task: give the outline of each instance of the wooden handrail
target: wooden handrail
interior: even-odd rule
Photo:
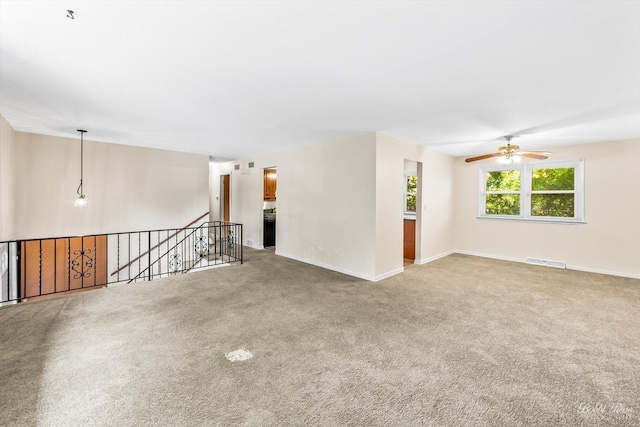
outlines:
[[[179,233],[183,231],[209,214],[209,212],[206,212],[188,224],[154,246],[147,251],[130,261],[126,264],[113,272],[109,275],[112,276],[124,269],[127,268],[135,262],[143,257],[153,250],[161,246],[161,245],[177,235]]]

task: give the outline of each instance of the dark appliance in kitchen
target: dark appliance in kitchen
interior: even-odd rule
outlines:
[[[264,228],[263,245],[265,248],[275,246],[276,232],[276,216],[275,209],[264,209]]]

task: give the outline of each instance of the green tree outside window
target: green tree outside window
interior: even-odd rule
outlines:
[[[567,217],[572,218],[575,214],[575,168],[567,167],[569,168],[555,168],[533,169],[532,176],[531,216],[557,217]]]
[[[417,176],[413,175],[406,177],[406,190],[405,207],[405,211],[410,212],[416,212],[417,190]]]
[[[502,170],[490,170],[485,172],[485,199],[484,214],[490,215],[531,217],[576,218],[576,167],[569,166],[551,167],[545,167],[541,165],[537,168],[533,166]],[[527,212],[522,211],[524,205]]]
[[[491,215],[520,215],[520,188],[521,174],[520,170],[505,170],[503,171],[495,171],[487,172],[486,179],[486,196],[485,213]]]

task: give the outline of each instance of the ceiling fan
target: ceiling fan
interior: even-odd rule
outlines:
[[[507,142],[507,146],[501,146],[498,148],[499,152],[472,157],[465,159],[467,163],[495,157],[499,157],[498,162],[506,164],[513,163],[518,163],[521,159],[521,157],[525,157],[542,160],[547,159],[551,152],[539,151],[520,151],[520,147],[517,145],[511,145],[510,142],[514,137],[513,135],[508,135],[503,137]]]

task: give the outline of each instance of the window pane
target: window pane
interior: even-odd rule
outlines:
[[[574,168],[570,167],[571,168],[560,168],[538,169],[534,169],[532,172],[532,191],[539,191],[570,190],[574,190]]]
[[[407,193],[416,193],[417,189],[417,176],[407,176]]]
[[[407,194],[405,210],[409,212],[415,212],[416,210],[416,195],[415,193],[413,194]]]
[[[417,176],[407,176],[406,181],[406,202],[405,211],[416,212],[417,188]]]
[[[486,199],[485,210],[486,214],[495,215],[520,215],[520,194],[486,194]]]
[[[575,198],[574,194],[532,194],[531,199],[531,215],[534,216],[561,217],[566,217],[573,218],[575,215],[574,202]]]
[[[486,181],[486,191],[520,191],[520,170],[506,170],[504,171],[495,171],[487,172]]]

